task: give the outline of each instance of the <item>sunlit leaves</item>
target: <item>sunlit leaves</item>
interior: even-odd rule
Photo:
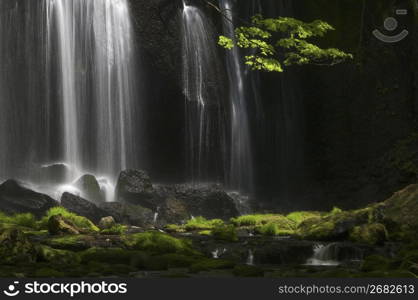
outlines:
[[[332,65],[343,61],[352,58],[352,55],[335,48],[324,49],[315,44],[308,41],[308,39],[322,37],[328,32],[335,29],[331,25],[323,21],[318,20],[308,23],[290,17],[269,18],[265,19],[261,15],[257,15],[252,18],[251,25],[239,27],[235,30],[235,35],[231,37],[220,36],[219,45],[230,50],[236,47],[251,50],[251,55],[245,56],[245,63],[250,66],[252,70],[262,70],[270,72],[284,72],[283,66],[314,64]]]

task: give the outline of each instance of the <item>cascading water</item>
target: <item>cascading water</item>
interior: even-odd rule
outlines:
[[[183,25],[183,83],[186,102],[186,137],[188,169],[190,180],[194,183],[212,181],[221,181],[224,173],[223,166],[225,149],[224,112],[219,100],[221,84],[215,36],[213,26],[200,8],[190,5],[183,1],[182,21]]]
[[[0,48],[0,139],[0,178],[16,177],[20,179],[33,180],[38,174],[32,170],[42,165],[63,161],[72,169],[67,175],[66,182],[71,182],[84,172],[92,173],[101,177],[100,181],[108,189],[118,172],[128,166],[134,168],[138,166],[139,143],[138,138],[139,117],[140,95],[135,83],[138,79],[133,30],[128,7],[128,0],[8,0],[0,2],[0,37],[2,41]]]
[[[248,97],[246,84],[245,71],[239,51],[236,47],[227,52],[227,66],[229,82],[229,90],[230,92],[229,99],[231,103],[230,154],[230,161],[228,181],[230,188],[243,192],[252,193],[254,190],[253,186],[254,184],[254,172],[250,132],[250,124],[248,114]],[[229,37],[234,37],[235,28],[233,11],[235,2],[231,0],[220,0],[219,2],[223,17],[223,22],[224,34]]]

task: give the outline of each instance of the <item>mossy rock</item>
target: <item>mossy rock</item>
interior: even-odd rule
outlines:
[[[189,240],[176,238],[164,233],[156,232],[145,232],[141,233],[126,235],[122,239],[128,249],[145,251],[150,253],[157,254],[179,253],[186,254],[196,254],[196,251],[192,249],[192,244]]]
[[[37,254],[36,247],[30,242],[22,231],[17,229],[8,229],[3,232],[0,236],[0,263],[5,264],[30,263],[36,262]]]
[[[253,278],[258,277],[264,277],[264,270],[261,268],[255,266],[245,265],[238,265],[234,267],[233,272],[234,276],[239,277],[249,277]]]
[[[54,237],[42,242],[49,246],[56,249],[60,249],[74,251],[81,251],[90,248],[90,247],[86,240],[89,237],[85,235],[64,235],[66,236]]]
[[[373,224],[368,224],[354,227],[350,234],[350,240],[354,242],[359,243],[371,245],[381,245],[388,240],[388,233],[385,226],[379,223],[375,223]]]
[[[221,226],[217,226],[212,229],[211,234],[212,235],[214,239],[219,240],[230,242],[237,242],[238,240],[238,236],[235,227],[232,225],[223,225]]]
[[[418,238],[418,235],[417,231],[418,227],[418,184],[414,184],[409,186],[402,190],[396,193],[390,198],[382,203],[380,206],[384,219],[385,224],[389,231],[406,231],[415,232],[415,238]]]
[[[323,240],[327,241],[332,240],[342,240],[348,238],[350,233],[354,227],[370,223],[373,207],[368,207],[363,209],[350,211],[344,211],[335,208],[329,213],[322,216],[309,218],[299,224],[296,232],[301,238],[311,240]]]
[[[80,263],[81,260],[79,256],[75,253],[71,251],[55,249],[52,248],[44,245],[42,245],[37,248],[38,252],[38,260],[48,262],[57,265],[71,265]]]
[[[72,234],[80,234],[81,229],[80,229],[71,221],[65,218],[62,215],[58,214],[60,215],[55,215],[50,217],[48,220],[48,230],[51,235]]]

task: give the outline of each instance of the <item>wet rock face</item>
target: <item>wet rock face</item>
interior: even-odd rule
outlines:
[[[159,195],[165,199],[164,205],[161,209],[162,217],[168,218],[172,217],[183,218],[180,220],[174,220],[180,222],[185,220],[184,217],[198,216],[202,216],[208,219],[214,219],[218,218],[226,220],[239,215],[239,213],[234,201],[219,185],[198,185],[181,184],[183,185],[161,186],[157,188]]]
[[[108,213],[93,203],[81,197],[80,197],[67,192],[62,195],[61,200],[61,205],[70,211],[78,215],[85,217],[89,219],[95,223],[99,222],[102,217],[108,216]]]
[[[153,225],[154,221],[154,211],[150,209],[137,205],[126,203],[122,203],[115,202],[111,203],[104,203],[99,207],[106,212],[106,216],[112,216],[117,223],[132,225],[136,226],[145,227]]]
[[[127,203],[136,205],[140,205],[146,208],[156,210],[160,203],[160,200],[153,187],[150,177],[144,171],[138,170],[125,170],[120,173],[117,183],[116,190],[116,197],[119,202]]]
[[[49,209],[53,207],[58,205],[58,203],[50,197],[46,195],[33,191],[24,187],[16,181],[12,180],[8,180],[0,185],[0,210],[7,214],[24,213],[28,212],[33,214],[38,217],[40,217]]]
[[[104,201],[104,197],[101,191],[100,186],[95,176],[87,174],[79,178],[76,183],[75,186],[80,189],[81,192],[83,196],[84,197],[89,200],[95,203],[100,203]]]

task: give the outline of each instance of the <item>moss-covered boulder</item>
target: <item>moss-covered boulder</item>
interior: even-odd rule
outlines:
[[[365,244],[374,245],[381,245],[388,240],[388,233],[385,226],[380,223],[375,223],[371,224],[367,224],[359,226],[354,227],[350,233],[350,240],[354,242]]]
[[[373,210],[372,206],[367,208],[350,211],[343,211],[335,208],[329,213],[321,216],[309,218],[299,224],[297,228],[297,233],[302,239],[317,240],[339,240],[348,239],[350,233],[354,227],[369,223]]]
[[[33,263],[35,260],[36,262],[37,252],[35,246],[29,241],[23,232],[17,229],[8,229],[3,232],[0,236],[0,263],[3,264]]]
[[[112,216],[108,216],[100,219],[99,224],[99,228],[103,230],[104,229],[109,229],[115,225],[116,225],[116,222]]]
[[[80,234],[81,229],[77,227],[73,222],[68,219],[65,218],[60,214],[52,216],[48,219],[48,230],[51,235],[69,234],[73,235],[74,234]]]
[[[392,239],[413,241],[418,239],[418,184],[414,184],[409,186],[402,190],[396,193],[390,198],[379,205],[379,210],[381,211],[383,222],[386,226]]]

